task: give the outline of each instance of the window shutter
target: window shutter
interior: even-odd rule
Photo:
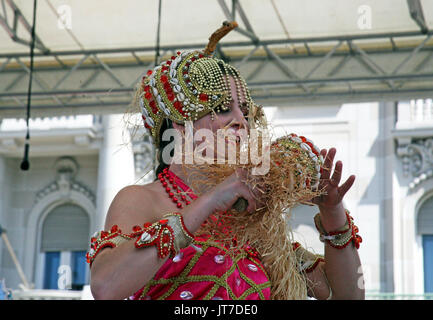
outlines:
[[[85,211],[79,206],[72,204],[65,204],[55,208],[48,214],[43,223],[42,234],[42,242],[41,251],[45,252],[52,251],[66,251],[87,250],[89,241],[89,218]]]

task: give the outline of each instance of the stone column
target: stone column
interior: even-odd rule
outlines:
[[[98,231],[104,228],[106,214],[112,201],[118,192],[123,188],[134,183],[135,174],[134,171],[134,160],[132,147],[130,141],[130,136],[123,119],[123,114],[115,114],[111,115],[104,115],[102,120],[103,134],[103,139],[101,149],[99,153],[98,181],[97,194],[97,209],[95,224],[95,228],[92,232]]]
[[[6,229],[5,221],[7,220],[6,213],[5,202],[6,193],[5,186],[7,186],[8,185],[6,179],[6,165],[4,157],[0,154],[0,224],[2,228]],[[3,242],[0,237],[0,269],[2,269],[3,255],[3,249],[4,247]]]
[[[394,139],[392,135],[396,118],[396,114],[395,102],[390,101],[388,102],[382,102],[379,106],[379,124],[380,128],[379,151],[379,170],[384,179],[381,182],[381,192],[383,196],[381,205],[380,236],[381,260],[380,264],[381,292],[394,292],[394,263],[393,241],[394,237],[393,222],[394,217],[393,188],[393,179],[396,168],[394,166]]]

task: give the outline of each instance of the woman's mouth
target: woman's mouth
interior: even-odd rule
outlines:
[[[229,127],[231,128],[226,129],[225,136],[225,141],[227,142],[231,141],[235,141],[238,145],[239,144],[241,140],[238,130],[233,127]]]

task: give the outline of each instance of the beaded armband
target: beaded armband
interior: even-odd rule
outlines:
[[[358,234],[359,230],[357,226],[353,224],[353,219],[350,215],[349,211],[347,210],[345,211],[347,219],[345,226],[333,232],[327,233],[321,223],[320,216],[318,213],[314,218],[314,220],[316,227],[320,234],[320,241],[329,243],[333,247],[338,249],[342,249],[351,243],[355,245],[356,249],[359,249],[360,243],[362,242],[362,238]]]
[[[140,237],[136,240],[135,245],[136,248],[148,247],[151,246],[156,245],[159,257],[164,258],[169,255],[176,255],[179,251],[179,250],[188,246],[193,242],[194,238],[192,234],[185,227],[181,213],[172,213],[166,215],[160,220],[152,224],[145,224]]]
[[[133,232],[129,234],[123,234],[116,224],[108,231],[101,231],[95,234],[91,239],[91,243],[90,248],[86,255],[87,261],[91,266],[98,253],[103,249],[109,247],[114,248],[124,242],[135,239],[135,247],[140,248],[155,245],[157,248],[159,258],[164,258],[170,254],[177,254],[180,249],[187,247],[194,241],[194,237],[187,229],[184,224],[183,219],[181,214],[176,212],[164,215],[162,219],[154,223],[145,223],[143,227],[137,226],[133,226]]]
[[[294,242],[292,245],[299,265],[299,271],[309,273],[313,271],[319,264],[320,262],[324,262],[325,261],[323,256],[321,255],[317,255],[307,250],[301,246],[298,242]]]
[[[176,212],[175,213],[171,213],[163,216],[168,220],[168,225],[173,229],[175,238],[174,244],[174,248],[177,254],[180,249],[188,247],[194,240],[194,235],[190,232],[188,230],[185,225],[183,220],[183,216],[180,213]]]
[[[138,227],[134,227],[134,232],[130,234],[123,234],[116,224],[108,231],[102,231],[95,233],[91,240],[90,248],[86,255],[87,262],[91,266],[94,260],[98,254],[101,250],[108,247],[112,248],[116,247],[122,243],[133,239],[140,234],[137,229]]]

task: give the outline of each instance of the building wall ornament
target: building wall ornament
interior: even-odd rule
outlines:
[[[138,134],[132,141],[132,145],[134,156],[134,160],[135,176],[136,180],[144,183],[152,181],[152,173],[154,169],[155,163],[155,151],[149,135],[142,136]]]
[[[91,189],[82,183],[75,180],[75,178],[78,172],[78,165],[74,158],[70,157],[61,157],[55,162],[56,176],[55,180],[41,190],[37,192],[35,201],[38,202],[50,194],[55,192],[59,192],[63,197],[68,197],[71,191],[75,191],[80,193],[90,200],[95,206],[96,202],[96,198],[94,194]]]
[[[428,138],[414,139],[407,140],[407,139],[399,141],[399,145],[397,149],[397,156],[401,158],[402,163],[403,175],[406,177],[411,178],[411,182],[409,183],[409,187],[411,190],[418,186],[421,183],[433,177],[433,136]]]

